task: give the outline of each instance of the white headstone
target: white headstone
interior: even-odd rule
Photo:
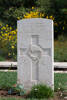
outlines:
[[[23,85],[25,89],[29,89],[33,86],[31,85],[42,83],[47,85],[53,88],[54,84],[54,74],[53,69],[54,71],[53,62],[53,21],[48,19],[36,18],[31,18],[33,19],[29,19],[19,20],[18,23],[18,31],[17,40],[18,48],[17,46],[18,54],[18,84],[19,84]]]

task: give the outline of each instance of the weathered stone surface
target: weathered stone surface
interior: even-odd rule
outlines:
[[[34,19],[29,19],[19,20],[18,23],[18,30],[17,41],[18,47],[17,45],[18,55],[18,83],[24,85],[25,90],[26,89],[30,89],[33,84],[43,83],[48,85],[52,87],[54,86],[54,74],[53,69],[54,71],[53,64],[53,21],[51,20],[39,18],[34,18],[36,19],[32,18]]]

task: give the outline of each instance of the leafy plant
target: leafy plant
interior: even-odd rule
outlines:
[[[25,93],[24,89],[22,85],[17,85],[19,84],[15,85],[8,90],[8,94],[10,95],[14,94],[21,95],[21,96],[25,94]]]
[[[53,90],[49,87],[43,84],[37,84],[39,85],[34,85],[31,90],[29,94],[28,93],[28,97],[33,98],[49,98],[53,97]]]

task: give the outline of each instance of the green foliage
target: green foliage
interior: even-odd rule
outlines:
[[[58,41],[61,42],[65,42],[67,38],[62,35],[59,35],[58,37]]]
[[[7,26],[9,25],[2,26],[2,24],[0,24],[0,44],[1,42],[0,47],[0,55],[6,58],[11,58],[16,60],[17,50],[17,30],[15,30],[11,27]]]
[[[23,5],[26,7],[31,7],[35,5],[36,5],[36,1],[38,0],[23,0]]]
[[[55,35],[54,36],[56,40],[58,37],[58,35],[64,34],[63,35],[67,36],[66,32],[67,34],[67,28],[66,30],[67,24],[66,25],[67,15],[67,1],[65,0],[38,0],[37,5],[38,3],[38,8],[40,8],[40,11],[46,14],[46,15],[50,15],[54,16],[54,23],[55,23],[59,24],[57,25],[58,26],[54,25],[54,31]]]
[[[0,61],[3,61],[1,60],[5,61],[7,57],[8,53],[8,49],[4,47],[5,48],[1,48],[0,46]],[[1,43],[1,42],[0,41],[0,43]]]
[[[41,11],[47,14],[49,14],[51,12],[52,2],[51,0],[38,0],[37,3],[40,8]]]
[[[8,8],[12,6],[20,6],[23,2],[23,0],[12,0],[14,1],[10,0],[9,1],[7,0],[0,0],[0,6],[6,8]]]
[[[25,94],[24,87],[22,85],[18,85],[15,87],[13,87],[14,91],[18,92],[20,96],[21,95],[24,95]]]
[[[16,7],[11,7],[7,10],[5,10],[3,17],[4,17],[9,20],[8,23],[10,25],[14,27],[17,25],[17,19],[20,15],[20,18],[23,18],[24,13],[25,15],[26,9],[22,6],[18,8]],[[10,19],[11,19],[11,20],[10,21]],[[15,25],[14,26],[14,24],[15,24]]]
[[[67,1],[65,0],[60,1],[62,0],[54,0],[53,5],[54,5],[53,8],[53,14],[55,17],[54,23],[55,22],[59,25],[55,26],[54,31],[55,29],[55,36],[54,34],[56,40],[58,37],[58,35],[64,34],[63,35],[67,36],[66,32],[67,34],[66,25],[67,15],[66,11],[63,10],[66,9],[67,9],[67,3],[64,3]]]
[[[67,2],[66,0],[12,0],[14,1],[10,0],[0,0],[0,23],[7,24],[9,24],[9,26],[12,26],[15,30],[17,26],[17,19],[20,18],[22,19],[26,12],[30,12],[32,7],[32,5],[35,9],[39,9],[41,13],[42,12],[43,12],[45,16],[43,17],[48,16],[49,19],[49,15],[53,16],[54,20],[54,35],[55,39],[57,39],[61,42],[65,42],[63,41],[67,40]],[[66,54],[67,49],[67,47],[66,49],[67,45],[64,45],[64,43],[62,43],[58,45],[55,45],[55,61],[67,61],[67,52]],[[0,55],[4,57],[7,57],[8,53],[8,49],[5,49],[6,46],[2,47],[0,47],[1,48],[0,51]],[[17,53],[16,47],[14,50],[15,54],[14,56],[12,55],[12,57],[11,56],[9,58],[12,58],[13,57],[16,60],[16,56],[15,56]],[[9,45],[8,44],[10,52],[12,53],[13,51],[11,50]],[[63,44],[60,50],[59,46],[62,44]],[[4,45],[1,42],[0,40],[0,44]],[[62,37],[65,36],[66,38]]]
[[[23,18],[23,15],[30,10],[31,10],[32,6],[34,6],[34,7],[39,9],[40,11],[49,16],[50,15],[51,15],[55,18],[54,23],[57,23],[58,25],[59,26],[55,26],[54,30],[55,34],[54,37],[57,38],[59,37],[57,36],[62,34],[67,36],[66,22],[67,18],[67,3],[66,3],[67,1],[65,0],[12,0],[14,1],[10,0],[9,1],[7,0],[0,0],[0,18],[4,24],[5,23],[6,23],[13,26],[15,29],[17,25],[17,17]]]
[[[40,98],[38,99],[45,98],[49,98],[53,97],[53,90],[49,87],[43,84],[38,84],[40,85],[34,85],[31,90],[28,96],[30,98]]]
[[[5,58],[1,56],[0,57],[0,61],[5,61]]]

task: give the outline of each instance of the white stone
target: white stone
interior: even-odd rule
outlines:
[[[33,86],[31,85],[42,83],[47,85],[53,88],[54,84],[54,73],[53,69],[54,71],[53,62],[53,21],[48,19],[36,18],[31,18],[33,19],[29,19],[19,20],[17,23],[18,31],[17,38],[18,58],[18,84],[22,84],[23,85],[25,89],[29,89]]]

